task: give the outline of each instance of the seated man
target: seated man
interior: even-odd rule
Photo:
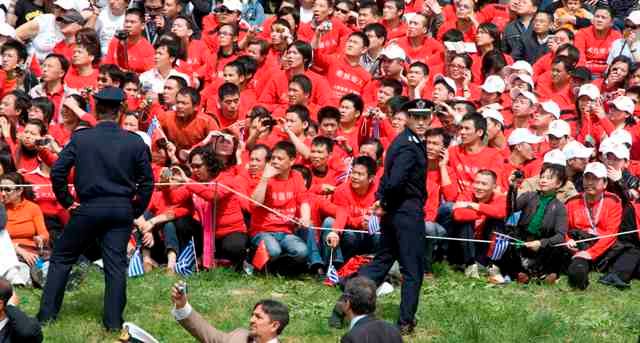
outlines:
[[[271,261],[285,255],[289,256],[295,264],[302,264],[306,262],[308,251],[304,240],[294,234],[295,224],[285,217],[296,217],[299,212],[303,226],[308,227],[310,223],[311,210],[307,197],[307,191],[303,178],[297,173],[291,173],[291,168],[296,158],[296,152],[295,147],[291,142],[281,141],[274,146],[270,162],[266,166],[258,183],[252,195],[253,200],[286,216],[282,217],[267,210],[263,207],[257,206],[252,210],[251,226],[249,232],[252,246],[257,247],[263,240]]]
[[[614,234],[619,231],[622,215],[622,207],[620,198],[614,194],[606,192],[608,171],[604,164],[597,162],[592,162],[586,166],[583,176],[583,182],[584,192],[567,200],[566,205],[568,217],[568,232],[566,238],[566,245],[572,255],[567,271],[570,286],[583,290],[587,289],[589,283],[588,274],[591,269],[606,263],[607,253],[616,242],[616,237],[607,237],[587,242],[575,243],[579,240],[598,236]]]
[[[0,342],[29,342],[34,343],[43,341],[41,326],[35,318],[28,317],[25,313],[16,307],[14,303],[17,303],[11,283],[6,279],[0,277]]]
[[[506,215],[506,198],[496,194],[497,184],[497,175],[492,171],[485,168],[476,173],[471,189],[465,193],[461,194],[453,206],[453,218],[454,222],[449,236],[454,238],[475,239],[487,239],[493,231],[499,230],[503,226]],[[487,243],[480,246],[472,242],[464,242],[450,245],[449,257],[451,262],[468,266],[466,274],[476,277],[477,273],[478,263],[486,266],[489,262],[486,257]]]
[[[335,190],[337,185],[343,182],[341,175],[344,171],[336,169],[335,166],[329,163],[332,154],[334,150],[334,143],[332,139],[322,136],[316,136],[311,142],[310,164],[309,165],[311,172],[313,176],[310,190],[313,194],[322,195],[331,195]]]
[[[178,283],[171,289],[171,296],[174,306],[172,313],[174,317],[182,327],[186,329],[194,338],[201,342],[279,342],[279,336],[284,330],[289,322],[289,312],[286,305],[277,301],[268,299],[261,300],[254,306],[250,321],[249,329],[242,328],[238,328],[228,333],[220,331],[206,322],[199,313],[194,310],[188,302],[186,291]]]
[[[352,230],[348,231],[335,230],[331,231],[323,231],[323,255],[327,261],[331,253],[329,249],[335,249],[333,255],[335,264],[340,265],[352,257],[359,254],[372,254],[378,250],[381,235],[368,233],[369,216],[368,211],[375,201],[375,188],[376,162],[369,156],[359,156],[354,159],[350,176],[350,182],[340,185],[333,194],[332,201],[338,208],[343,208],[348,212],[345,229]],[[328,228],[332,227],[334,218],[327,218],[322,226]]]

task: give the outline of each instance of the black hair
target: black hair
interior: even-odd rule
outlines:
[[[359,31],[354,31],[348,36],[350,37],[354,37],[352,36],[358,37],[362,40],[364,47],[369,47],[370,43],[368,36],[363,32]]]
[[[76,41],[76,46],[81,47],[85,49],[89,55],[94,57],[92,63],[94,65],[98,65],[100,60],[101,54],[100,43],[99,39],[95,30],[91,28],[83,28],[77,32],[75,37]]]
[[[292,160],[296,158],[296,149],[294,144],[289,141],[283,140],[275,144],[272,150],[272,154],[277,150],[283,150],[286,154]]]
[[[361,165],[365,167],[367,171],[368,176],[371,177],[375,176],[376,174],[377,169],[377,165],[376,161],[372,158],[368,156],[356,156],[352,162],[352,166]]]
[[[27,125],[33,125],[38,127],[39,129],[39,133],[42,137],[43,136],[47,134],[47,127],[43,120],[37,119],[30,119],[25,123],[25,127]]]
[[[320,109],[317,114],[318,122],[318,123],[322,123],[325,119],[333,119],[337,121],[339,124],[341,116],[339,111],[336,107],[330,106],[325,106]]]
[[[27,185],[31,183],[26,182],[24,178],[20,173],[16,172],[8,172],[0,175],[0,181],[4,180],[8,180],[12,182],[16,185]],[[22,191],[22,195],[23,199],[26,199],[32,201],[35,199],[35,195],[31,186],[21,186],[19,187]]]
[[[447,148],[449,145],[451,141],[451,137],[444,128],[441,127],[437,128],[432,128],[427,130],[424,137],[442,136],[443,138],[444,147]]]
[[[270,45],[269,42],[263,39],[256,39],[251,41],[248,45],[258,45],[260,48],[260,56],[264,56],[268,55],[270,49]]]
[[[575,67],[575,65],[576,65],[574,61],[571,57],[562,55],[556,55],[553,59],[551,65],[553,65],[561,63],[563,64],[567,73],[571,73]]]
[[[53,58],[57,59],[64,73],[63,74],[63,79],[65,78],[64,77],[68,71],[70,66],[69,62],[65,56],[61,54],[54,53],[50,53],[52,54],[47,55],[45,59]]]
[[[124,76],[123,72],[117,65],[113,64],[102,64],[99,68],[99,73],[108,75],[110,79],[114,82],[118,84],[118,88],[123,86],[123,80]]]
[[[132,7],[128,9],[127,9],[125,13],[125,16],[132,14],[138,16],[140,21],[143,23],[145,22],[145,13],[143,8],[137,7]]]
[[[409,69],[416,67],[421,69],[424,75],[427,76],[428,76],[430,71],[428,66],[424,63],[419,61],[415,61],[417,62],[414,62],[409,65]]]
[[[266,153],[266,161],[268,161],[271,159],[272,151],[267,145],[263,144],[256,144],[250,149],[250,153],[257,150],[264,150]]]
[[[365,9],[371,9],[372,13],[376,16],[380,16],[380,9],[378,5],[375,1],[367,0],[363,0],[359,5],[358,9],[360,10]],[[382,35],[378,35],[379,38]]]
[[[17,169],[14,162],[13,156],[12,156],[10,151],[6,152],[2,151],[4,152],[0,152],[0,165],[2,168],[2,172],[5,173],[15,172],[18,170]]]
[[[559,56],[565,49],[567,52],[567,57],[571,58],[572,62],[571,64],[575,66],[579,60],[580,56],[580,51],[573,45],[569,43],[568,43],[561,45],[557,48],[555,56]]]
[[[0,53],[2,53],[2,54],[7,51],[14,50],[15,50],[18,56],[18,63],[24,63],[28,57],[29,56],[27,50],[26,46],[20,42],[14,39],[8,39],[2,46],[0,49]]]
[[[137,73],[128,71],[123,74],[122,88],[123,87],[128,83],[135,83],[138,87],[140,83],[139,78]]]
[[[278,301],[269,299],[260,300],[254,307],[254,311],[258,306],[261,306],[263,311],[270,317],[271,321],[275,321],[279,323],[278,329],[276,333],[279,335],[282,333],[289,322],[289,312],[288,307],[284,304]]]
[[[456,29],[450,29],[443,34],[442,39],[443,42],[460,42],[464,40],[464,36],[462,32],[460,30]]]
[[[286,110],[286,113],[295,113],[303,123],[305,122],[309,123],[310,119],[310,115],[309,111],[307,107],[303,105],[291,105],[293,106],[289,106]]]
[[[302,89],[304,94],[309,95],[311,94],[313,85],[311,80],[310,79],[310,78],[303,74],[301,74],[293,76],[289,82],[289,84],[294,83],[298,84]]]
[[[614,18],[614,13],[613,9],[609,6],[605,4],[601,4],[599,3],[595,8],[593,11],[593,14],[599,10],[603,10],[608,12],[611,18]]]
[[[493,170],[487,169],[482,169],[476,172],[476,176],[479,175],[485,175],[490,176],[495,184],[497,181],[497,174]]]
[[[167,80],[173,80],[177,82],[180,89],[187,87],[188,87],[188,84],[184,77],[176,75],[170,75]]]
[[[302,56],[303,58],[303,64],[306,69],[310,68],[312,64],[313,60],[313,50],[310,44],[306,42],[301,40],[297,40],[289,45],[287,48],[288,51],[291,47],[295,47]]]
[[[348,301],[352,312],[356,315],[365,315],[374,313],[376,309],[376,302],[377,298],[376,291],[376,284],[370,279],[363,276],[358,276],[348,280],[346,283],[344,294],[343,293],[344,300]]]
[[[482,140],[486,135],[487,129],[487,125],[486,118],[484,118],[481,114],[477,113],[473,112],[475,113],[469,113],[464,116],[461,121],[461,122],[468,121],[472,121],[474,125],[475,130],[481,130],[482,132]]]
[[[288,15],[290,15],[293,17],[295,25],[298,26],[300,23],[300,17],[299,8],[293,7],[283,7],[278,10],[277,15],[278,20]],[[287,24],[288,28],[291,25]],[[296,32],[292,32],[293,35]],[[290,30],[293,31],[295,30]]]
[[[243,65],[245,73],[245,77],[247,81],[253,77],[257,71],[259,67],[257,62],[255,58],[251,56],[247,55],[243,55],[238,57],[235,61]]]
[[[548,169],[554,177],[555,176],[556,176],[560,182],[560,189],[562,186],[563,188],[566,183],[568,178],[565,167],[561,165],[548,163],[544,163],[546,164],[543,164],[540,172],[540,175],[544,174]]]
[[[48,97],[36,97],[31,100],[31,106],[40,109],[43,113],[43,120],[48,126],[52,119],[54,112],[54,105]]]
[[[0,277],[0,301],[2,301],[5,308],[13,295],[13,289],[12,285],[10,281],[3,277]]]
[[[384,147],[380,141],[379,139],[373,138],[369,138],[360,144],[360,148],[364,145],[375,145],[376,147],[376,159],[379,160],[381,159],[384,153]]]
[[[329,154],[333,153],[333,147],[334,143],[333,140],[327,137],[323,136],[317,136],[312,139],[311,144],[313,146],[324,146],[326,147]]]
[[[300,173],[305,183],[305,188],[308,189],[311,187],[312,183],[313,174],[309,167],[306,166],[301,164],[294,164],[291,168],[292,171],[295,171]]]
[[[406,96],[399,95],[401,96],[394,96],[389,99],[386,104],[389,108],[391,113],[394,115],[400,112],[401,112],[402,108],[410,99]]]
[[[17,113],[18,111],[18,120],[22,120],[21,124],[25,124],[24,123],[28,117],[28,111],[31,106],[31,98],[28,94],[21,90],[16,89],[3,96],[12,95],[15,97],[14,106]]]
[[[393,93],[395,96],[402,95],[403,91],[403,86],[401,82],[395,79],[383,79],[381,80],[380,81],[380,88],[387,87],[391,88],[393,89]]]
[[[490,22],[484,22],[486,23],[482,23],[478,26],[477,31],[482,30],[486,32],[493,40],[493,48],[499,50],[501,50],[501,45],[502,37],[501,39],[502,34],[499,28],[494,24]]]
[[[244,63],[240,62],[236,59],[236,60],[230,62],[225,65],[224,68],[230,67],[231,68],[235,68],[236,72],[240,75],[244,77],[246,80],[247,74],[246,69]]]
[[[351,93],[344,95],[340,100],[340,104],[344,101],[348,101],[352,103],[356,111],[360,112],[361,114],[364,109],[364,103],[362,99],[359,95],[352,93]]]
[[[575,35],[573,31],[570,29],[565,27],[561,27],[554,31],[553,32],[554,35],[558,33],[559,32],[564,32],[571,41],[572,41],[575,39]]]
[[[494,49],[489,51],[482,57],[482,61],[481,70],[482,74],[486,76],[496,74],[496,75],[508,64],[505,58],[503,53],[498,50]]]
[[[180,45],[178,41],[175,41],[171,39],[161,39],[156,43],[154,47],[156,51],[161,47],[165,47],[168,53],[170,58],[175,58],[171,65],[175,65],[175,64],[179,57],[180,49]]]
[[[191,87],[183,87],[178,91],[177,95],[188,96],[189,96],[194,107],[200,103],[200,95],[197,90]]]
[[[367,25],[363,28],[362,32],[366,34],[366,33],[371,31],[379,38],[384,38],[383,42],[386,42],[388,38],[388,33],[386,29],[382,24],[378,23],[371,23]]]
[[[405,2],[402,0],[385,0],[384,3],[391,2],[393,2],[395,6],[400,12],[404,12],[405,6]]]

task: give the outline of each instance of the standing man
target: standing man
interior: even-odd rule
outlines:
[[[94,96],[98,123],[95,128],[77,131],[62,151],[51,172],[52,187],[57,199],[62,206],[71,210],[72,216],[56,244],[50,260],[49,275],[42,297],[38,320],[44,322],[55,320],[61,307],[70,270],[89,243],[99,238],[101,242],[105,276],[105,290],[103,324],[107,330],[120,330],[123,323],[122,315],[126,302],[127,255],[126,248],[134,218],[141,216],[149,203],[153,190],[153,178],[150,162],[150,152],[140,136],[121,129],[118,124],[119,111],[125,95],[120,88],[106,87]],[[75,202],[68,189],[67,181],[71,168],[75,168],[75,189],[80,203]]]
[[[415,314],[417,310],[421,285],[423,280],[426,239],[424,232],[423,210],[426,198],[426,148],[423,138],[432,121],[433,102],[421,99],[416,99],[404,105],[402,110],[408,112],[408,120],[405,130],[398,134],[389,147],[385,161],[384,173],[375,196],[377,200],[371,208],[374,213],[381,216],[381,247],[376,254],[373,261],[359,270],[358,275],[370,278],[378,285],[382,283],[395,260],[399,262],[403,277],[401,296],[399,327],[402,334],[411,334],[416,326]],[[340,312],[342,306],[339,302],[335,309]]]

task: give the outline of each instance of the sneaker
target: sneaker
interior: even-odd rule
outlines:
[[[488,269],[488,279],[489,283],[494,284],[501,284],[505,283],[505,280],[500,271],[499,267],[495,266],[496,265],[491,265]]]
[[[478,263],[475,263],[470,265],[465,269],[465,273],[464,271],[466,277],[476,279],[480,279]]]
[[[615,287],[622,290],[623,289],[628,289],[630,286],[630,284],[626,283],[615,273],[610,273],[603,276],[599,279],[599,283],[606,285]]]
[[[389,282],[384,282],[377,288],[376,293],[376,295],[379,297],[389,294],[393,292],[394,288]]]

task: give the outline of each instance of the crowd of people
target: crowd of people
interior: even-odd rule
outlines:
[[[563,273],[574,288],[586,289],[591,269],[603,272],[600,282],[624,289],[640,271],[640,125],[635,116],[640,113],[640,11],[638,2],[575,0],[442,1],[434,0],[282,0],[272,16],[263,14],[265,5],[258,1],[110,0],[16,0],[0,7],[0,52],[3,58],[0,73],[0,186],[8,236],[28,276],[16,282],[43,286],[37,272],[70,218],[69,210],[61,205],[51,187],[51,168],[75,132],[97,125],[94,95],[109,86],[123,89],[125,96],[118,121],[122,128],[142,136],[150,149],[155,186],[149,207],[133,223],[129,252],[141,248],[145,272],[160,267],[174,275],[178,256],[193,240],[200,269],[225,265],[252,274],[251,260],[262,245],[268,254],[267,269],[325,275],[329,266],[339,268],[355,256],[375,254],[381,244],[373,224],[380,219],[372,212],[388,146],[407,127],[407,102],[416,100],[434,102],[427,126],[414,133],[426,148],[427,176],[424,220],[427,239],[425,274],[432,277],[432,261],[443,260],[477,278],[485,270],[493,282],[542,280],[553,285]],[[510,244],[501,259],[495,255],[496,235],[508,237]],[[85,255],[92,260],[90,246]]]

